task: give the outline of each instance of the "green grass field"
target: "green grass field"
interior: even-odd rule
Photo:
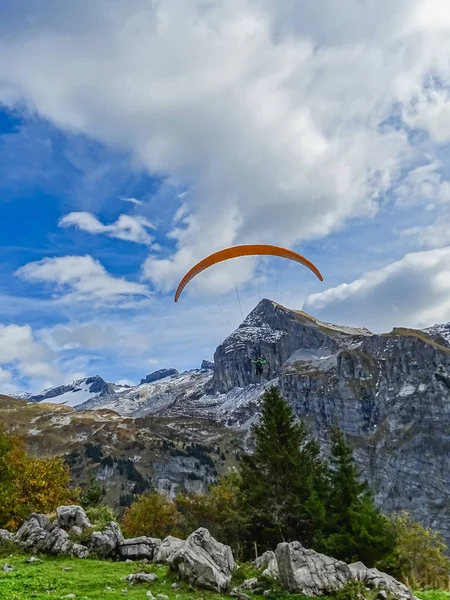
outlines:
[[[111,600],[120,598],[141,599],[147,598],[147,592],[151,591],[156,600],[164,600],[158,597],[158,593],[166,596],[171,600],[221,600],[228,596],[192,587],[185,582],[178,580],[177,576],[166,567],[152,564],[130,563],[85,559],[40,557],[40,563],[27,563],[28,555],[14,555],[0,558],[0,570],[5,563],[11,565],[14,569],[9,572],[0,571],[0,600],[40,600],[52,598],[59,600],[70,594],[75,594],[75,600]],[[137,584],[131,585],[121,579],[126,576],[138,572],[155,573],[158,579],[152,584]],[[416,592],[420,600],[450,600],[450,592],[438,591]],[[277,589],[269,596],[267,600],[299,599],[303,596],[290,595]],[[232,585],[238,585],[245,576],[250,576],[255,573],[243,572]],[[172,584],[177,584],[178,589],[173,589]]]
[[[76,600],[99,599],[106,600],[126,597],[132,599],[145,599],[149,589],[155,597],[159,594],[164,594],[172,600],[204,599],[217,600],[224,597],[215,593],[191,588],[188,584],[178,581],[175,575],[169,572],[166,567],[148,564],[102,561],[86,559],[41,557],[42,562],[30,564],[26,563],[27,555],[0,558],[0,570],[4,563],[13,566],[13,571],[9,572],[0,571],[0,596],[2,600],[60,599],[69,594],[75,594]],[[154,583],[129,585],[122,577],[138,572],[154,573],[159,577]],[[179,586],[178,590],[172,589],[171,585],[176,582]],[[66,572],[65,568],[71,568]]]

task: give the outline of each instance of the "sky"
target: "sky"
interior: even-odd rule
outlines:
[[[198,367],[264,296],[325,321],[383,332],[396,326],[425,327],[450,320],[450,4],[439,0],[276,0],[40,0],[0,0],[0,392],[37,391],[97,373],[108,381],[133,384],[155,369],[175,367],[180,371]],[[178,281],[195,262],[220,248],[244,243],[270,243],[294,249],[313,261],[324,275],[323,283],[301,265],[274,258],[233,260],[205,271],[188,285],[177,304],[172,300]]]

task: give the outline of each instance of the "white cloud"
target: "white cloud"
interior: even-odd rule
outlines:
[[[450,321],[450,247],[407,254],[402,259],[376,271],[366,273],[358,280],[329,289],[322,293],[310,295],[305,301],[304,309],[314,315],[326,320],[342,324],[365,326],[375,331],[386,331],[395,326],[426,327],[436,323]]]
[[[135,198],[131,197],[121,197],[120,199],[127,202],[131,203],[135,205],[140,206],[144,205],[144,202]]]
[[[412,227],[401,231],[402,235],[415,238],[420,246],[424,248],[436,248],[446,246],[450,243],[450,215],[442,215],[436,219],[436,221],[430,225]]]
[[[76,227],[83,231],[93,234],[105,234],[110,237],[142,244],[150,245],[153,239],[149,234],[147,228],[155,229],[150,221],[144,217],[140,216],[133,217],[128,215],[120,215],[118,219],[115,223],[108,225],[104,225],[92,214],[85,212],[73,212],[59,219],[59,227]]]
[[[129,297],[140,296],[150,296],[147,286],[110,275],[101,264],[90,256],[66,256],[64,257],[48,258],[38,261],[29,263],[16,271],[16,275],[29,282],[55,284],[62,293],[60,297],[66,302],[94,301],[99,302],[121,302]]]
[[[171,288],[189,264],[221,246],[237,243],[263,241],[293,245],[303,240],[324,236],[340,227],[349,217],[373,215],[378,202],[417,155],[405,132],[383,123],[394,111],[408,123],[425,128],[439,142],[450,139],[450,127],[438,124],[449,112],[450,101],[439,82],[449,82],[450,6],[435,0],[342,0],[293,3],[289,0],[232,0],[228,1],[168,0],[164,3],[114,2],[114,11],[107,2],[79,0],[76,13],[67,2],[65,11],[54,11],[51,0],[42,1],[37,19],[30,8],[26,23],[10,22],[0,45],[0,99],[11,104],[24,101],[34,110],[63,128],[97,137],[105,143],[131,150],[136,162],[154,172],[181,180],[191,193],[179,200],[185,204],[189,218],[172,232],[178,248],[173,257],[148,260],[144,273],[161,289]],[[242,277],[250,278],[251,268]]]
[[[17,371],[19,377],[29,377],[41,383],[45,382],[58,380],[60,374],[58,370],[51,362],[54,357],[54,355],[47,346],[36,341],[32,329],[29,325],[20,326],[16,325],[4,325],[0,324],[0,365],[8,367],[14,367]],[[9,369],[8,371],[1,368],[0,373],[0,384],[11,384]]]

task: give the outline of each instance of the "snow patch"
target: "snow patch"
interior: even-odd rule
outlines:
[[[415,386],[414,386],[410,384],[404,383],[399,393],[400,396],[405,397],[410,395],[414,393],[416,390]]]

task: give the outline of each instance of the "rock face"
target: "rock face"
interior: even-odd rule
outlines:
[[[209,394],[232,394],[236,385],[249,390],[259,382],[276,384],[299,418],[306,420],[313,434],[326,442],[330,425],[335,421],[351,441],[360,470],[373,488],[377,505],[386,513],[405,509],[426,526],[441,530],[446,540],[450,542],[450,507],[446,501],[447,491],[450,486],[450,342],[449,327],[431,328],[428,332],[398,328],[387,334],[374,334],[367,330],[342,327],[321,322],[300,311],[292,311],[263,299],[237,330],[217,348],[214,359],[215,368],[213,377],[207,385]],[[269,363],[262,376],[257,374],[251,362],[257,356],[264,356]],[[252,407],[248,407],[247,420],[252,417]]]
[[[179,573],[182,578],[189,580],[191,584],[220,592],[226,590],[230,584],[232,573],[235,563],[230,547],[216,541],[206,529],[200,528],[189,536],[172,558],[171,563],[172,568]]]
[[[300,542],[280,543],[275,552],[277,561],[280,583],[291,593],[296,593],[308,596],[319,596],[333,594],[345,586],[353,577],[347,564],[303,547]]]
[[[119,554],[122,559],[140,560],[144,559],[153,560],[156,552],[161,544],[161,540],[157,538],[154,538],[143,536],[135,538],[125,539],[119,547]]]
[[[176,369],[173,368],[169,369],[164,369],[158,370],[148,375],[143,379],[141,379],[141,385],[147,383],[151,383],[155,382],[165,378],[179,375],[179,373]]]
[[[214,362],[210,361],[204,359],[201,364],[201,369],[204,370],[209,370],[214,369]]]

